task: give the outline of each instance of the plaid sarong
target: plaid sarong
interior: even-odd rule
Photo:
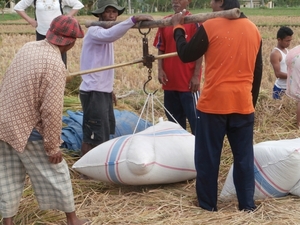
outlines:
[[[71,212],[75,211],[73,192],[68,166],[65,160],[58,164],[52,164],[48,161],[48,157],[44,149],[43,140],[28,142],[24,152],[20,153],[15,150],[8,144],[0,140],[0,212],[3,218],[13,217],[17,213],[23,191],[26,174],[28,174],[36,197],[39,205],[40,209],[44,210],[51,209],[56,209],[65,212]]]

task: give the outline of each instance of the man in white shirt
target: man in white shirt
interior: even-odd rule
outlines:
[[[286,55],[288,52],[288,48],[290,44],[292,39],[293,31],[288,27],[283,26],[278,30],[277,35],[277,45],[272,51],[270,55],[270,61],[274,70],[275,75],[277,79],[276,80],[273,89],[273,99],[281,99],[281,97],[285,92],[286,88],[287,70],[286,62],[285,61]]]

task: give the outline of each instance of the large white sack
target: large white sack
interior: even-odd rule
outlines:
[[[300,196],[300,180],[298,180],[298,181],[291,189],[289,193],[293,195]]]
[[[262,142],[254,145],[254,156],[255,160],[254,164],[255,182],[255,190],[254,199],[264,199],[270,197],[282,197],[287,195],[291,189],[300,179],[300,138],[292,139]],[[236,197],[236,193],[233,181],[233,166],[231,166],[222,190],[219,197],[224,200]]]
[[[194,136],[185,130],[179,125],[175,123],[167,121],[162,121],[155,125],[150,127],[145,130],[135,134],[118,137],[101,144],[90,151],[77,161],[73,166],[75,170],[96,180],[120,184],[135,185],[173,183],[195,178],[196,176],[194,161]]]

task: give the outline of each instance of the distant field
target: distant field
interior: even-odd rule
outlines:
[[[259,26],[268,26],[272,25],[274,26],[287,25],[300,26],[300,18],[299,14],[300,10],[300,7],[294,8],[252,8],[254,9],[248,8],[241,8],[240,10],[248,17],[252,20],[253,18],[255,23]],[[0,24],[13,24],[26,23],[18,14],[14,13],[12,14],[2,14],[0,17]],[[171,14],[173,12],[159,12],[157,13],[150,13],[156,18],[160,18],[167,15]],[[211,12],[210,8],[204,9],[196,9],[190,11],[194,14]],[[88,17],[97,19],[91,15],[86,16],[78,16],[78,19],[81,20],[80,18],[84,18]],[[28,9],[28,14],[33,15],[32,10]],[[255,17],[262,18],[256,21],[255,22]],[[128,14],[124,14],[123,17],[128,17]]]
[[[245,8],[241,7],[241,11],[245,13],[246,15],[251,16],[262,16],[260,15],[269,16],[289,16],[293,17],[295,16],[299,16],[300,7],[296,7],[288,8],[284,7],[266,8]],[[21,18],[18,14],[14,13],[12,14],[4,14],[0,15],[0,22],[10,20],[17,20]],[[211,12],[211,8],[204,8],[206,9],[200,8],[202,9],[195,9],[189,10],[193,13],[202,13]],[[157,16],[163,16],[169,14],[173,12],[158,12],[156,13],[151,13],[152,15]],[[33,11],[30,7],[28,10],[28,14],[32,14],[33,16]]]

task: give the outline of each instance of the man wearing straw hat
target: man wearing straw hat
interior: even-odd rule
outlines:
[[[81,148],[82,157],[90,150],[96,146],[110,139],[109,136],[115,132],[115,119],[113,109],[113,100],[116,101],[116,100],[113,94],[114,70],[109,70],[87,74],[82,76],[82,82],[80,86],[80,96],[83,112],[83,140]],[[114,64],[114,57],[113,42],[120,38],[137,22],[145,20],[153,20],[152,16],[148,15],[134,15],[112,27],[107,29],[97,26],[90,27],[87,32],[83,42],[81,57],[80,69],[85,70],[112,65]],[[92,12],[93,15],[99,18],[99,21],[116,21],[117,17],[123,13],[125,8],[118,5],[116,0],[98,0],[98,9]]]
[[[68,225],[79,225],[86,224],[87,220],[80,220],[76,215],[71,181],[68,166],[62,155],[60,148],[61,142],[62,117],[64,90],[67,71],[61,58],[61,54],[71,49],[74,45],[77,38],[82,38],[84,34],[77,20],[68,16],[62,15],[55,18],[52,22],[44,40],[26,43],[18,52],[4,75],[0,88],[0,206],[0,211],[4,225],[13,225],[13,217],[17,214],[27,174],[28,174],[39,205],[41,210],[56,209],[65,212]]]
[[[233,178],[240,210],[253,211],[256,207],[253,199],[255,187],[253,142],[254,108],[258,97],[262,74],[262,56],[261,52],[262,38],[256,26],[243,14],[237,19],[215,18],[205,21],[188,44],[185,38],[185,29],[182,25],[185,14],[184,10],[180,13],[176,14],[171,18],[178,55],[183,62],[191,62],[204,55],[205,63],[205,79],[201,95],[197,104],[197,120],[195,140],[195,165],[197,173],[196,180],[196,189],[199,206],[206,210],[217,211],[218,178],[222,150],[225,134],[227,136],[233,155]],[[229,9],[240,8],[239,0],[211,0],[212,11],[221,11]]]

